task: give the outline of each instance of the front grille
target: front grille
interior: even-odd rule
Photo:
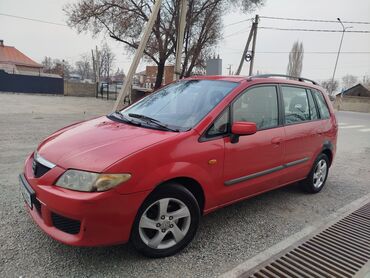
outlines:
[[[40,163],[35,160],[34,159],[32,167],[33,169],[34,177],[37,178],[38,178],[42,176],[51,169],[47,167]]]
[[[66,233],[71,234],[78,234],[80,230],[81,223],[80,221],[71,219],[52,212],[51,215],[53,225],[58,229]]]

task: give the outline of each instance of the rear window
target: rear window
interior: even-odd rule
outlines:
[[[320,114],[321,119],[326,119],[330,118],[330,114],[329,109],[326,102],[324,97],[321,92],[314,90],[312,90],[318,106]]]

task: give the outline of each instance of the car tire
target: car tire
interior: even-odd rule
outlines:
[[[185,248],[191,242],[195,235],[199,224],[200,214],[200,209],[196,199],[190,191],[181,185],[173,184],[167,184],[154,191],[144,202],[137,213],[131,234],[131,242],[138,251],[145,256],[153,258],[157,258],[171,256]]]
[[[310,172],[307,178],[304,180],[302,182],[303,189],[307,192],[312,194],[320,192],[324,186],[326,182],[328,176],[329,170],[329,160],[327,155],[323,153],[321,153],[316,159]]]

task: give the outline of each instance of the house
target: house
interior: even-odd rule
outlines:
[[[8,73],[15,74],[36,75],[36,74],[40,75],[42,71],[43,65],[39,64],[21,52],[13,46],[8,46],[4,45],[4,41],[0,39],[0,70],[3,70]]]
[[[370,98],[370,91],[361,84],[360,83],[348,89],[337,95],[337,97],[346,97],[355,96],[362,97],[366,97]]]

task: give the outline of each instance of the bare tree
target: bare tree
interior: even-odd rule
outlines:
[[[115,59],[115,55],[106,43],[102,46],[101,52],[100,50],[101,68],[101,72],[102,76],[106,79],[109,79],[114,63]]]
[[[47,71],[52,69],[53,67],[53,62],[51,57],[45,56],[42,62],[41,63],[43,66],[44,72],[48,72]]]
[[[332,79],[329,79],[321,82],[321,86],[327,90],[328,92],[332,92],[336,91],[339,87],[339,82],[336,80],[332,81]]]
[[[287,75],[298,77],[302,76],[301,75],[303,63],[303,59],[304,53],[303,44],[298,41],[295,41],[293,45],[289,55],[289,60],[287,68]]]
[[[368,74],[367,76],[363,76],[362,83],[363,86],[369,90],[370,90],[370,77]]]
[[[92,69],[91,60],[89,56],[90,55],[84,54],[82,56],[81,54],[80,60],[79,60],[75,63],[76,71],[81,77],[81,79],[88,79],[92,77]]]
[[[342,80],[344,89],[347,89],[353,86],[358,80],[359,79],[355,76],[348,74],[344,76],[343,76]]]
[[[73,68],[67,60],[61,59],[63,60],[57,59],[52,59],[51,57],[45,56],[42,62],[41,62],[43,66],[43,71],[44,73],[57,74],[63,77],[68,78],[70,73],[73,71]]]
[[[147,1],[143,0],[80,0],[76,3],[68,5],[64,9],[68,16],[68,24],[79,32],[91,31],[95,35],[102,33],[107,34],[112,38],[125,44],[127,50],[132,52],[138,48],[141,32],[149,18],[154,0]],[[183,75],[190,75],[193,70],[199,66],[204,66],[204,58],[210,50],[220,39],[222,35],[221,28],[221,16],[234,6],[241,7],[243,11],[249,12],[263,2],[263,0],[189,0],[189,7],[187,15],[187,28],[185,33]],[[164,0],[144,53],[146,60],[154,62],[158,67],[155,89],[161,86],[166,62],[173,60],[176,46],[176,37],[178,24],[180,0]]]

